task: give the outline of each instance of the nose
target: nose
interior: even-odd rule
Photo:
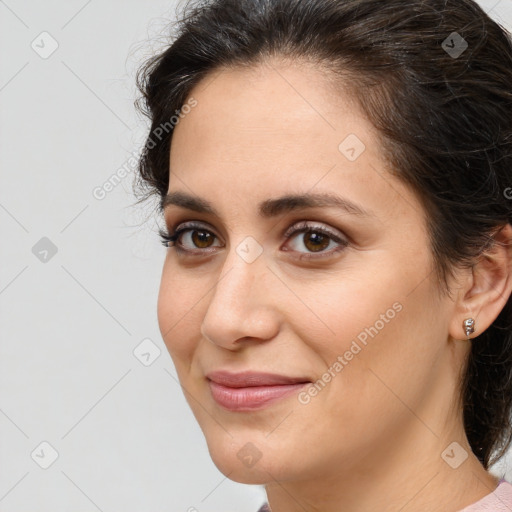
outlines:
[[[249,342],[259,342],[269,340],[275,337],[279,329],[279,313],[276,302],[276,294],[272,292],[272,279],[278,281],[267,266],[263,254],[249,264],[241,258],[233,247],[232,252],[227,256],[221,272],[213,289],[210,301],[201,326],[201,332],[204,337],[213,343],[229,350],[238,350]]]

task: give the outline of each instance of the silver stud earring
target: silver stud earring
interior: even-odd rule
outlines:
[[[468,318],[463,321],[463,328],[465,332],[467,338],[469,339],[469,335],[475,331],[475,330],[474,326],[475,322],[473,318]]]

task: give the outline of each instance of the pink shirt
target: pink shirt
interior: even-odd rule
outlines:
[[[467,507],[466,507],[458,512],[512,512],[512,484],[503,479],[498,482],[498,487],[492,492],[478,501]],[[264,504],[257,512],[271,512],[268,504]]]
[[[512,512],[512,484],[503,479],[501,479],[496,490],[485,496],[482,499],[463,509],[458,512]]]

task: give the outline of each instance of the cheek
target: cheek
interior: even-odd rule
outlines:
[[[288,311],[290,324],[301,328],[297,335],[316,352],[323,355],[322,359],[326,364],[335,360],[338,355],[342,355],[351,348],[352,341],[357,341],[362,348],[373,338],[377,331],[380,334],[388,331],[391,324],[399,322],[404,299],[401,289],[407,287],[406,283],[396,282],[402,278],[398,274],[396,262],[392,262],[384,271],[384,255],[376,254],[367,254],[355,265],[348,265],[336,273],[318,274],[311,279],[296,280],[293,284],[294,292],[300,301],[293,300]],[[379,265],[374,264],[376,260],[380,261]]]
[[[440,307],[435,301],[431,280],[418,273],[417,266],[428,269],[428,254],[424,261],[400,260],[399,255],[369,254],[359,264],[335,275],[331,274],[295,283],[294,290],[309,308],[302,307],[300,315],[290,310],[290,320],[297,329],[296,334],[321,360],[323,368],[317,376],[330,382],[326,387],[339,390],[346,401],[348,393],[357,397],[368,386],[368,395],[364,398],[374,402],[373,393],[376,387],[385,392],[385,382],[389,382],[396,389],[407,389],[406,376],[413,380],[415,373],[419,373],[418,378],[426,378],[428,364],[435,356],[437,349],[432,342],[433,337],[432,326],[442,324],[436,313]],[[336,378],[331,378],[321,371],[327,371]],[[384,382],[379,382],[379,375]]]
[[[198,309],[200,305],[200,299],[206,292],[200,288],[205,284],[196,286],[180,272],[176,272],[174,268],[166,261],[163,268],[158,297],[157,310],[158,323],[163,340],[174,362],[178,366],[180,362],[189,359],[194,349],[193,338],[197,335]]]

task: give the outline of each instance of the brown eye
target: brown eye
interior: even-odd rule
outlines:
[[[287,242],[283,250],[299,254],[298,259],[327,258],[344,249],[350,243],[338,232],[322,226],[310,225],[308,221],[304,221],[298,225],[292,226],[284,235]],[[179,254],[193,256],[207,255],[213,252],[211,249],[224,246],[220,243],[214,244],[218,237],[214,233],[200,225],[191,223],[183,225],[171,235],[161,230],[162,244],[167,247],[174,247]]]
[[[329,246],[330,238],[322,233],[314,231],[311,231],[303,234],[303,242],[305,247],[309,250],[313,252],[323,251],[322,250]]]
[[[204,230],[193,229],[195,230],[191,230],[191,239],[195,247],[200,248],[206,248],[211,246],[211,244],[216,237],[209,232]]]
[[[181,254],[189,253],[192,255],[203,252],[206,253],[212,252],[206,249],[223,246],[218,243],[214,246],[214,241],[218,238],[214,233],[200,225],[192,224],[185,224],[171,234],[166,233],[164,230],[160,230],[160,235],[164,246],[168,247],[174,247],[177,252]]]
[[[302,222],[289,228],[284,235],[288,242],[284,250],[299,253],[298,259],[308,259],[328,257],[342,250],[350,244],[341,234],[326,227],[310,224],[307,220]]]

